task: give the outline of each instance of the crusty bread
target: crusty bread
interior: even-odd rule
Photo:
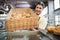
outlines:
[[[54,30],[54,34],[59,35],[60,35],[60,26],[56,26]]]
[[[46,30],[50,32],[54,32],[52,31],[56,28],[53,26],[50,26],[46,27]]]
[[[60,35],[60,26],[54,26],[56,27],[50,26],[46,27],[46,29],[47,31],[56,35]]]
[[[11,13],[10,16],[7,16],[6,21],[6,27],[7,31],[8,31],[21,30],[33,28],[37,26],[38,24],[38,17],[39,19],[38,15],[36,15],[32,9],[28,8],[13,8],[12,11],[9,12]]]

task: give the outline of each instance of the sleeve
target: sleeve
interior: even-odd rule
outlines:
[[[39,20],[39,27],[37,28],[45,29],[45,28],[47,25],[47,18],[41,17]]]

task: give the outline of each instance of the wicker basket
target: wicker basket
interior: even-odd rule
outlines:
[[[37,26],[38,24],[38,16],[34,13],[35,12],[31,10],[33,9],[27,8],[12,8],[8,15],[6,19],[6,30],[9,31],[21,30],[33,28]]]

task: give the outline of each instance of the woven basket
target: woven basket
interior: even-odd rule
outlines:
[[[21,30],[33,28],[37,26],[38,24],[38,17],[34,12],[32,9],[28,8],[12,8],[8,15],[7,14],[6,21],[6,30],[9,31]]]

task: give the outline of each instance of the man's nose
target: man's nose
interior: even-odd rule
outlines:
[[[36,9],[39,11],[40,11],[40,9]]]

